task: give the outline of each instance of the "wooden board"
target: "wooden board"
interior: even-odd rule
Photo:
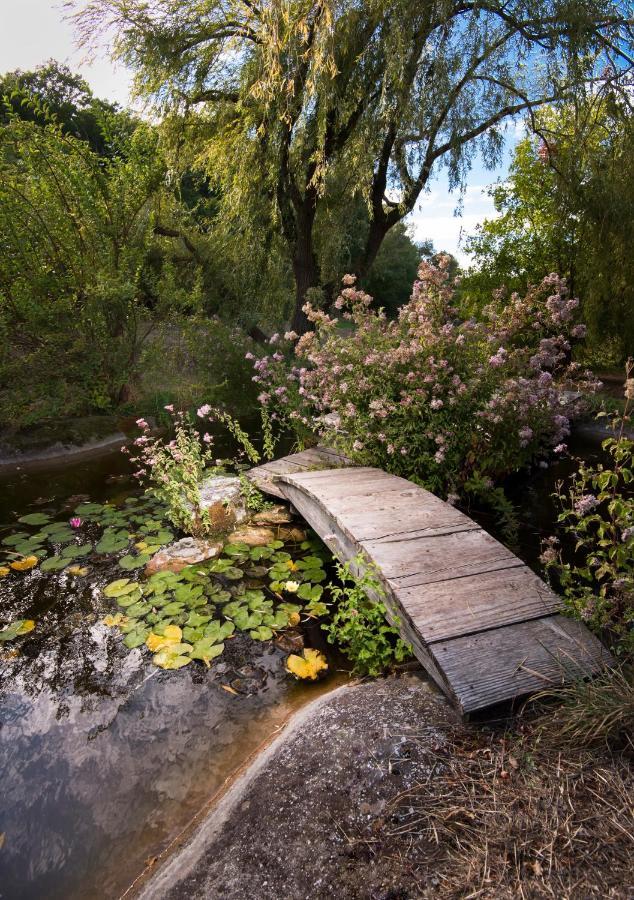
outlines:
[[[246,473],[248,478],[262,491],[284,500],[284,495],[276,484],[277,476],[294,472],[304,472],[326,468],[330,471],[339,467],[351,466],[352,464],[346,457],[331,449],[319,446],[257,466]]]
[[[384,601],[389,617],[412,647],[422,664],[464,715],[534,692],[575,677],[591,675],[610,662],[609,654],[585,626],[557,615],[562,601],[525,564],[465,515],[427,491],[406,480],[369,467],[351,467],[346,459],[335,454],[336,469],[314,468],[333,458],[319,448],[252,470],[249,476],[267,470],[263,483],[277,495],[288,499],[341,561],[353,561],[353,569],[373,569],[378,586],[372,599]]]

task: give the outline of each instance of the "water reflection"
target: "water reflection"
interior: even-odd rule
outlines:
[[[209,673],[196,664],[175,672],[157,670],[140,650],[128,651],[100,619],[110,606],[95,586],[113,577],[107,564],[93,566],[90,578],[49,577],[35,571],[0,584],[3,619],[31,616],[39,621],[37,630],[19,644],[21,652],[17,657],[7,643],[0,651],[0,832],[5,834],[0,853],[0,895],[4,898],[112,898],[119,896],[142,870],[146,859],[156,856],[241,763],[295,707],[325,687],[296,685],[283,671],[284,652],[269,643],[255,643],[242,634],[227,643],[225,654]],[[109,479],[112,472],[125,477],[125,463],[115,454],[108,460],[81,462],[62,470],[33,472],[26,481],[19,472],[4,478],[0,520],[6,523],[29,508],[35,499],[83,492],[99,502],[122,493],[130,485]]]

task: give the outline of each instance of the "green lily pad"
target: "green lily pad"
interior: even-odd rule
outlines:
[[[4,629],[0,631],[0,641],[3,642],[15,639],[17,637],[28,633],[35,629],[35,620],[16,620]]]
[[[117,605],[124,609],[126,609],[132,606],[140,600],[142,595],[141,591],[142,590],[138,589],[128,594],[123,595],[116,598]]]
[[[173,601],[162,607],[162,614],[165,616],[175,616],[179,614],[184,611],[184,604],[179,602]]]
[[[50,516],[41,512],[39,513],[33,513],[22,516],[17,520],[21,523],[31,525],[45,525],[50,522]]]
[[[249,555],[251,547],[247,544],[242,542],[238,542],[234,543],[230,543],[225,545],[222,552],[228,556],[240,556]]]
[[[189,615],[187,620],[187,624],[192,627],[198,627],[207,624],[211,620],[211,616],[207,615],[202,615],[196,611],[192,611]]]
[[[55,555],[55,556],[50,557],[43,561],[40,566],[40,571],[45,572],[57,571],[65,568],[68,564],[68,558]]]
[[[139,586],[137,582],[131,581],[127,578],[118,579],[108,584],[103,590],[103,595],[109,598],[114,598],[128,594],[137,589]]]
[[[133,570],[145,566],[149,561],[151,557],[148,554],[142,553],[136,556],[127,553],[125,556],[118,560],[119,567],[125,570]]]
[[[221,655],[224,650],[224,643],[213,643],[212,638],[202,638],[196,642],[190,652],[190,658],[203,661],[209,667],[211,660]]]
[[[138,647],[144,644],[150,633],[150,628],[143,626],[137,626],[126,634],[123,642],[125,646],[131,649]]]
[[[72,544],[67,546],[61,551],[61,555],[65,558],[73,558],[82,557],[90,554],[93,549],[92,544]]]
[[[270,627],[263,625],[257,628],[250,631],[249,633],[251,638],[261,641],[270,640],[273,636],[273,632]]]
[[[183,630],[183,637],[185,641],[193,644],[204,637],[204,632],[202,628],[197,628],[190,626],[186,626]]]
[[[182,668],[190,663],[193,659],[187,654],[194,649],[191,644],[183,643],[168,646],[160,650],[153,657],[153,661],[155,665],[161,668],[171,670]]]
[[[140,618],[144,616],[152,610],[152,605],[146,602],[138,601],[127,608],[127,615],[136,618]]]
[[[25,532],[20,532],[11,534],[2,539],[2,544],[5,546],[15,546],[24,542],[29,539],[30,535]]]

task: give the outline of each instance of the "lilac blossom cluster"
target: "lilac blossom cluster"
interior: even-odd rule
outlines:
[[[563,453],[570,423],[562,408],[560,386],[574,377],[575,386],[593,387],[591,377],[570,363],[572,342],[583,335],[583,327],[573,321],[579,303],[568,295],[565,282],[553,273],[524,297],[499,295],[479,319],[461,320],[455,305],[455,285],[448,276],[448,258],[441,258],[436,266],[422,261],[409,303],[402,307],[397,320],[388,320],[350,275],[345,276],[342,290],[334,304],[337,319],[307,304],[304,309],[314,328],[297,340],[295,335],[275,336],[275,351],[254,360],[254,379],[261,389],[260,402],[266,406],[271,419],[311,432],[359,460],[419,480],[434,490],[453,491],[475,474],[496,480],[521,467],[544,458],[552,448]],[[341,329],[338,316],[351,323],[352,328]]]

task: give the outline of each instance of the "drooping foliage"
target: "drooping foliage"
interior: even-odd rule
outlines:
[[[223,216],[238,222],[245,241],[262,243],[261,231],[273,229],[284,236],[292,264],[296,290],[293,327],[300,332],[308,326],[302,308],[307,291],[321,282],[314,240],[315,221],[324,198],[337,189],[365,198],[371,220],[355,272],[366,274],[387,232],[413,209],[431,174],[440,165],[448,165],[452,184],[462,181],[478,141],[490,163],[499,157],[502,123],[511,116],[561,97],[593,71],[598,54],[619,56],[626,15],[625,4],[579,0],[536,4],[524,1],[468,3],[453,1],[412,3],[407,0],[364,0],[360,3],[305,0],[91,0],[81,11],[78,22],[88,42],[103,28],[115,30],[114,52],[136,71],[138,89],[171,115],[180,136],[183,121],[212,177],[222,185]]]

